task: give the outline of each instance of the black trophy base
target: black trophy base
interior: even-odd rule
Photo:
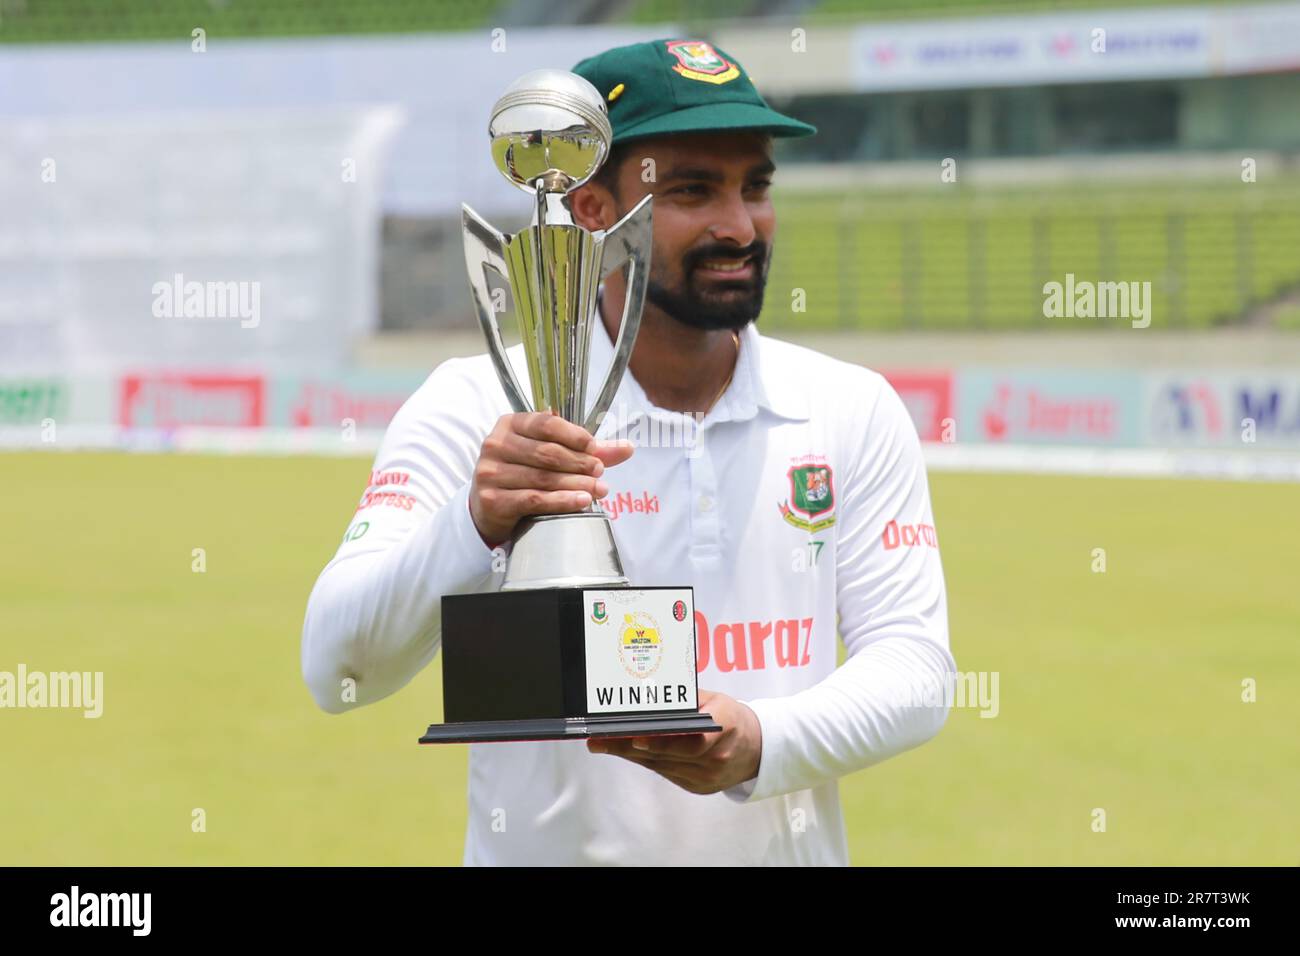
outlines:
[[[720,732],[725,729],[716,724],[707,712],[651,715],[607,715],[577,718],[487,721],[433,724],[419,740],[420,744],[539,741]]]
[[[445,724],[432,724],[418,741],[423,744],[560,740],[720,732],[724,729],[697,706],[693,593],[690,588],[617,589],[574,587],[444,596],[442,600],[442,658]],[[629,644],[621,636],[634,618],[655,630],[651,642],[662,642],[658,657],[622,660],[619,650]],[[640,682],[631,679],[625,667],[641,664],[647,673]],[[629,705],[615,710],[608,705],[612,698]]]

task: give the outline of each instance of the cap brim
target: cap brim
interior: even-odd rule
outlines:
[[[725,102],[695,106],[665,114],[629,127],[615,130],[613,144],[643,137],[684,133],[718,131],[763,131],[778,137],[792,137],[812,135],[817,132],[816,127],[783,115],[769,108],[749,103]]]

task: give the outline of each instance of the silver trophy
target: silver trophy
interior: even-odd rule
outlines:
[[[606,513],[594,504],[582,513],[526,518],[517,526],[504,580],[500,590],[450,594],[440,600],[445,723],[430,725],[420,742],[428,744],[718,732],[723,729],[699,709],[693,587],[629,587]],[[520,77],[494,106],[489,129],[493,159],[504,176],[535,198],[532,225],[514,235],[502,235],[466,206],[463,211],[465,252],[473,300],[503,389],[515,411],[551,410],[595,434],[626,369],[640,322],[649,271],[652,233],[649,195],[610,230],[590,232],[573,223],[567,196],[599,170],[613,138],[604,102],[594,87],[577,75],[545,69]],[[591,409],[584,409],[591,335],[606,334],[598,325],[596,295],[601,279],[624,265],[628,268],[626,297],[612,361]],[[507,285],[522,339],[532,398],[529,402],[506,355],[496,318]]]
[[[595,433],[614,397],[631,355],[644,306],[652,243],[652,197],[647,195],[611,229],[591,232],[573,222],[567,195],[593,177],[608,156],[612,134],[603,97],[579,75],[559,70],[537,70],[518,78],[493,106],[489,128],[493,160],[504,176],[535,199],[531,225],[512,236],[499,232],[467,206],[462,206],[465,256],[474,305],[499,379],[514,411],[549,410]],[[571,514],[529,517],[518,524],[501,590],[628,585],[607,516],[594,500],[588,510]],[[626,296],[612,361],[592,407],[584,410],[591,334],[600,334],[596,292],[603,278],[626,264],[629,268]],[[507,358],[498,321],[503,285],[508,287],[527,362],[531,405]]]

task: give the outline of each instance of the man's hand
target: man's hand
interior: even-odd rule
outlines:
[[[519,519],[532,515],[578,512],[608,493],[608,486],[599,478],[605,469],[627,460],[634,450],[628,442],[599,442],[583,428],[547,411],[503,415],[483,442],[470,489],[469,506],[472,519],[485,543],[492,547],[508,539]]]
[[[726,695],[701,689],[699,693],[700,709],[709,713],[717,724],[724,728],[722,732],[670,735],[650,737],[592,739],[587,742],[591,753],[606,753],[622,757],[656,772],[681,788],[695,794],[713,794],[752,779],[757,775],[761,756],[761,728],[756,715],[747,705]]]

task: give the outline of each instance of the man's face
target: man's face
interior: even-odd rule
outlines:
[[[682,323],[702,329],[741,329],[760,314],[771,255],[776,221],[769,194],[774,166],[767,137],[751,133],[706,133],[651,138],[630,144],[619,168],[615,203],[620,219],[647,193],[653,194],[653,249],[647,300]]]

